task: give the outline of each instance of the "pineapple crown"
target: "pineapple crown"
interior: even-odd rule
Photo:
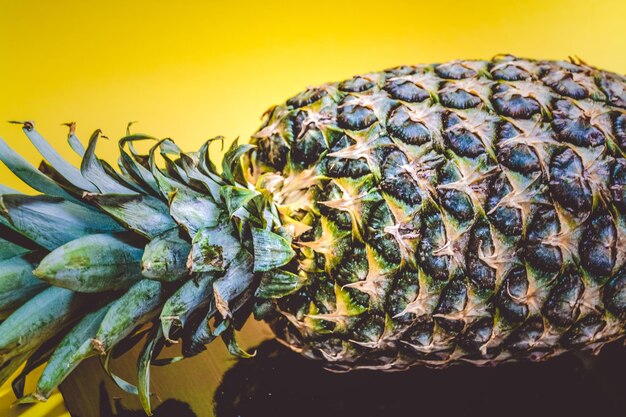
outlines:
[[[244,357],[252,356],[237,345],[235,334],[252,312],[259,318],[271,310],[272,300],[297,291],[305,282],[288,267],[294,257],[289,234],[282,227],[269,191],[257,189],[246,180],[241,159],[254,145],[238,145],[236,139],[223,157],[220,174],[209,156],[211,144],[225,141],[222,137],[211,138],[196,152],[182,152],[173,141],[130,132],[130,122],[125,136],[119,140],[119,171],[96,156],[96,145],[102,134],[99,129],[92,134],[85,149],[76,135],[74,122],[69,124],[68,144],[83,159],[79,169],[71,165],[35,130],[33,121],[17,122],[45,159],[37,170],[0,139],[0,160],[24,182],[41,194],[25,195],[3,186],[0,190],[0,260],[29,253],[41,262],[27,262],[28,274],[33,267],[39,291],[63,290],[63,296],[87,300],[42,330],[42,335],[28,339],[16,349],[10,336],[0,337],[0,355],[3,363],[28,361],[31,365],[63,356],[55,347],[63,337],[72,339],[75,346],[70,363],[100,353],[105,368],[122,389],[139,395],[146,411],[150,411],[148,376],[149,364],[171,363],[181,358],[157,359],[162,347],[181,339],[184,356],[192,356],[205,349],[205,344],[220,336],[232,354]],[[113,353],[140,341],[146,323],[152,323],[138,367],[140,383],[135,387],[109,372],[109,364]],[[53,378],[45,372],[35,393],[19,400],[25,402],[45,399],[68,372],[54,374]],[[20,337],[11,318],[23,310],[43,308],[42,301],[35,298],[17,309],[0,327],[0,333],[10,332],[17,341]],[[18,399],[23,393],[23,379],[33,366],[28,366],[14,385]],[[140,153],[135,145],[140,142],[153,142],[147,153]]]

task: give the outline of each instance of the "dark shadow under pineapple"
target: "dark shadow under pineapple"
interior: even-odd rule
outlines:
[[[275,417],[292,416],[295,409],[301,417],[316,416],[340,417],[358,416],[377,417],[415,415],[417,408],[420,414],[431,415],[500,417],[498,416],[561,415],[580,417],[592,415],[621,415],[626,403],[622,393],[626,387],[622,376],[624,371],[623,348],[618,342],[608,345],[597,358],[585,353],[576,355],[568,353],[554,360],[535,364],[523,363],[507,364],[493,368],[479,368],[466,364],[442,370],[436,370],[420,367],[404,372],[384,373],[369,371],[358,371],[345,374],[330,373],[322,369],[319,362],[307,361],[272,340],[257,347],[257,356],[251,360],[239,360],[235,366],[226,372],[214,396],[216,417],[240,416],[245,417],[271,416]]]

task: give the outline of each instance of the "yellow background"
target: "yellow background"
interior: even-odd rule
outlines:
[[[527,57],[561,59],[575,54],[590,64],[620,73],[626,73],[626,1],[455,1],[371,1],[345,2],[324,0],[211,2],[207,1],[0,1],[0,121],[33,119],[39,129],[58,149],[76,162],[65,143],[66,129],[59,124],[77,120],[79,136],[84,139],[97,127],[114,140],[123,134],[127,121],[138,120],[135,130],[173,138],[185,149],[196,149],[205,139],[219,134],[247,139],[259,124],[259,117],[269,105],[283,101],[306,86],[349,77],[354,74],[404,64],[444,61],[457,58],[486,58],[505,52]],[[61,416],[65,412],[58,393],[45,405],[25,409],[6,409],[12,400],[6,385],[0,392],[0,416]],[[38,162],[37,154],[16,126],[0,123],[0,135],[32,162]],[[26,191],[4,167],[0,167],[1,183]],[[99,154],[107,159],[114,158],[115,141],[102,142]]]

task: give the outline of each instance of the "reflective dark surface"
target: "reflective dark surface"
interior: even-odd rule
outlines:
[[[112,404],[108,393],[103,382],[100,386],[99,412],[102,417],[146,417],[144,410],[139,410],[127,409],[121,402],[119,398],[115,399]],[[153,417],[167,417],[171,416],[182,417],[196,417],[189,404],[178,400],[168,399],[158,406],[153,411]]]
[[[153,400],[155,416],[198,417],[210,416],[225,417],[268,417],[297,416],[336,417],[453,416],[507,417],[522,416],[555,416],[585,417],[626,415],[626,350],[620,342],[605,347],[599,356],[584,354],[568,354],[544,363],[513,363],[491,368],[480,368],[469,365],[454,366],[444,370],[417,368],[404,372],[388,373],[365,371],[337,374],[324,370],[319,363],[306,360],[273,341],[267,341],[258,346],[256,358],[247,360],[225,361],[221,376],[197,362],[190,369],[176,370],[176,365],[168,367],[167,374],[156,372],[153,376],[156,395]],[[81,385],[97,384],[93,395],[72,395],[71,381],[63,390],[68,407],[74,416],[87,417],[98,416],[139,417],[144,415],[136,401],[101,379],[93,367],[98,363],[88,363],[83,367]],[[210,351],[200,356],[213,368],[217,362],[208,358]],[[86,375],[93,375],[94,382],[85,380]],[[175,398],[159,398],[167,394]],[[92,411],[85,405],[90,402]],[[179,378],[172,382],[173,375]]]
[[[216,415],[220,417],[296,416],[361,416],[483,416],[626,416],[626,352],[620,343],[606,347],[600,356],[566,355],[544,363],[518,363],[486,368],[462,365],[443,370],[416,368],[407,372],[387,373],[363,371],[340,374],[333,374],[319,368],[317,364],[304,360],[272,341],[260,345],[256,360],[240,361],[226,373],[215,395]]]

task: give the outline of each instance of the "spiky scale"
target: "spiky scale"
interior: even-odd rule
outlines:
[[[329,114],[319,131],[323,134],[337,128],[340,132],[327,153],[317,156],[317,167],[323,174],[311,193],[320,201],[349,202],[335,184],[338,177],[356,181],[378,171],[373,184],[351,190],[351,196],[372,196],[375,212],[392,214],[381,222],[378,215],[364,218],[367,232],[340,237],[339,230],[350,231],[359,202],[350,201],[350,211],[333,209],[322,203],[300,210],[298,217],[307,217],[311,225],[333,224],[317,230],[313,239],[294,237],[297,259],[310,271],[310,263],[325,271],[323,285],[310,278],[307,292],[312,299],[326,300],[321,291],[332,284],[349,285],[369,298],[373,292],[373,272],[379,269],[371,258],[356,264],[350,253],[329,248],[346,240],[354,248],[371,245],[389,260],[401,252],[404,261],[391,268],[389,275],[395,292],[398,274],[416,268],[419,291],[399,312],[402,325],[395,328],[396,337],[419,348],[407,350],[397,343],[381,343],[367,349],[358,348],[343,334],[359,333],[353,327],[378,320],[378,311],[371,307],[355,321],[334,312],[332,303],[318,301],[326,316],[343,325],[321,342],[304,314],[311,299],[296,292],[280,300],[281,312],[293,324],[285,328],[277,317],[273,327],[279,336],[311,357],[330,357],[350,368],[376,365],[376,354],[392,357],[395,368],[420,363],[445,366],[459,359],[495,362],[524,357],[535,359],[549,358],[586,340],[595,346],[622,337],[618,326],[601,326],[608,314],[624,317],[621,271],[626,260],[626,241],[622,218],[626,199],[626,164],[623,153],[624,77],[599,70],[579,62],[532,61],[504,55],[491,61],[457,61],[368,74],[340,83],[329,83],[315,90],[335,93],[308,96],[306,101],[289,100],[269,114],[264,126],[273,126],[296,112]],[[304,169],[284,148],[298,149],[289,136],[281,136],[282,150],[287,156],[280,165],[264,156],[272,153],[267,140],[263,153],[252,150],[250,172],[278,171],[287,183]],[[406,241],[398,231],[407,224],[418,224],[415,246]],[[551,332],[544,349],[532,349],[547,331]],[[253,137],[253,143],[263,143],[267,131],[262,129]],[[374,144],[377,137],[391,138],[378,150]],[[385,236],[394,237],[398,245],[381,245]],[[354,276],[347,281],[343,266],[352,269]],[[450,356],[458,345],[467,353]],[[589,317],[588,310],[599,311],[601,318]],[[356,82],[358,89],[346,88]],[[316,166],[310,158],[306,166]],[[435,359],[429,354],[441,352]]]

